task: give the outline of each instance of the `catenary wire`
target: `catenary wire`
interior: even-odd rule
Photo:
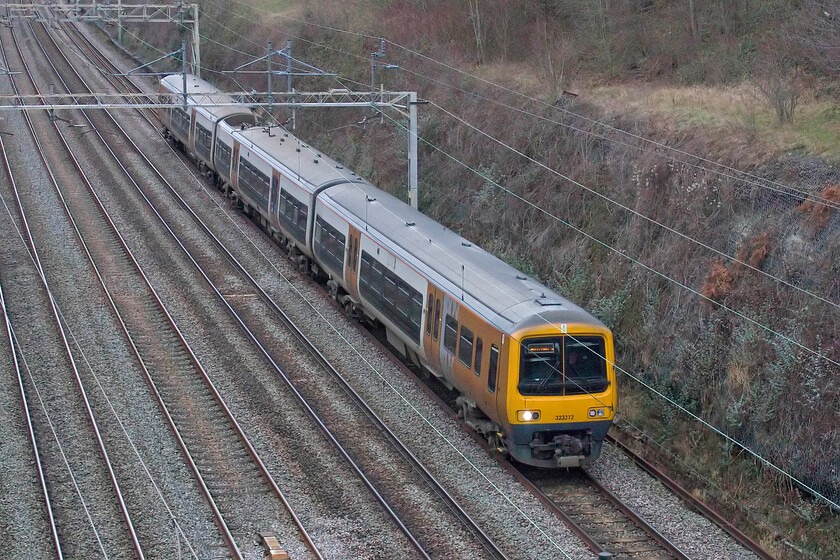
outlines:
[[[704,170],[763,188],[786,194],[796,193],[796,195],[833,208],[840,208],[840,202],[818,196],[782,183],[764,178],[720,163],[619,128],[599,120],[576,113],[568,109],[554,105],[522,93],[433,58],[420,52],[390,40],[383,39],[389,44],[408,53],[457,73],[531,102],[558,110],[566,114],[655,146],[705,163],[748,178],[743,179],[702,166],[698,166]],[[545,120],[561,126],[565,126],[582,133],[637,149],[636,147],[593,132],[577,128],[561,122],[546,118],[475,93],[407,69],[402,69],[419,77],[473,96],[477,98]],[[366,39],[380,39],[379,37],[298,19],[246,4],[240,0],[232,0],[236,4],[269,15],[304,25],[354,36]],[[290,36],[314,46],[330,50],[361,59],[367,60],[360,55],[315,42],[289,33]],[[208,3],[224,9],[235,16],[242,17],[238,13],[210,0]],[[696,165],[680,160],[673,160],[688,165]],[[773,185],[779,188],[772,188],[768,185]]]
[[[839,367],[839,363],[813,349],[807,347],[781,333],[774,331],[768,326],[754,320],[704,295],[681,282],[668,276],[637,260],[623,252],[603,242],[581,230],[572,224],[529,202],[489,178],[483,176],[476,170],[433,145],[429,144],[431,148],[437,151],[473,172],[483,177],[508,194],[515,197],[566,226],[585,236],[589,239],[614,253],[627,259],[660,277],[685,289],[717,306],[727,310],[756,326],[767,331],[800,348]],[[684,407],[648,383],[617,364],[612,364],[616,369],[695,420],[742,448],[758,460],[797,484],[836,509],[840,512],[840,505],[786,471],[771,462],[745,444],[735,439]],[[402,126],[397,120],[392,119],[397,125]]]
[[[743,318],[754,323],[754,324],[771,332],[772,333],[776,334],[785,338],[791,343],[795,345],[799,346],[803,349],[812,353],[814,353],[817,355],[821,356],[821,355],[810,349],[798,343],[794,340],[788,338],[783,335],[778,334],[780,333],[775,333],[775,331],[773,331],[768,327],[757,322],[753,321],[748,318],[741,315]],[[712,163],[716,165],[721,165],[714,162],[712,162],[703,158],[686,153],[688,152],[683,152],[684,154],[697,159],[699,160],[706,161],[710,163]],[[683,284],[680,283],[681,286],[690,291],[694,292],[694,293],[703,297],[702,294],[700,294],[688,287]],[[597,121],[594,121],[601,125],[607,127],[609,127],[609,125],[606,125]],[[582,118],[586,118],[581,116],[570,112],[570,114],[572,114],[576,116]],[[789,187],[782,185],[784,187],[792,190],[796,190]],[[357,34],[357,35],[367,37],[371,37],[369,36],[363,35],[361,34]],[[740,315],[739,313],[732,310],[729,311],[733,311],[736,315]],[[401,48],[405,48],[400,45],[396,45],[395,43],[395,46],[397,46]],[[638,139],[645,140],[647,140],[641,137],[638,137]],[[645,266],[647,265],[642,265],[644,266],[650,270],[653,271],[653,270],[648,267]],[[668,146],[662,145],[661,147],[669,148]],[[622,131],[618,129],[615,130],[619,130],[618,131],[623,133],[626,131]],[[555,219],[557,219],[562,222],[563,221],[558,219],[560,218],[555,217]],[[837,363],[829,359],[831,362],[836,364]],[[637,261],[636,260],[637,264],[643,264]],[[717,303],[712,300],[708,300],[711,301],[713,303]],[[639,136],[637,135],[632,135],[631,133],[631,136]],[[496,85],[489,82],[487,82],[492,84],[490,85]],[[339,30],[337,31],[342,31],[343,33],[343,30]],[[480,78],[476,78],[480,80],[482,79]],[[728,308],[727,308],[724,306],[726,309],[730,309]],[[561,123],[556,123],[559,124],[563,124]],[[512,93],[516,93],[518,92],[514,92]],[[521,95],[523,94],[519,94],[517,95]],[[684,163],[686,162],[682,162],[680,163]],[[733,171],[737,171],[739,170],[735,170]],[[680,151],[678,150],[677,150],[678,152]],[[832,302],[827,302],[830,303]]]
[[[736,257],[715,248],[668,225],[658,221],[611,198],[582,183],[551,168],[545,164],[525,154],[499,139],[494,137],[434,102],[430,103],[452,118],[457,120],[507,149],[539,166],[547,171],[592,194],[684,239],[712,252],[725,259],[742,266],[793,289],[823,302],[840,310],[840,304],[760,269]],[[506,105],[505,107],[520,111],[532,116],[540,118],[556,124],[564,124]],[[587,132],[576,128],[571,127],[580,132]],[[363,84],[350,80],[354,83],[365,86]],[[458,87],[459,91],[469,92]],[[345,51],[339,51],[346,54],[352,54]],[[213,20],[222,25],[220,21]],[[343,81],[349,81],[345,77]],[[481,98],[490,101],[491,99]]]

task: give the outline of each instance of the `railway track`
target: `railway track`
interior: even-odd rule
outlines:
[[[91,403],[73,343],[65,327],[37,247],[35,236],[26,217],[24,198],[28,196],[19,189],[4,148],[3,155],[9,182],[19,214],[19,233],[34,267],[39,281],[33,288],[44,294],[40,305],[52,315],[55,324],[44,335],[44,342],[64,351],[65,375],[22,377],[21,390],[27,423],[31,425],[33,450],[39,462],[38,471],[44,474],[46,507],[56,538],[56,554],[62,558],[65,551],[77,554],[80,550],[115,551],[114,557],[121,557],[133,551],[137,557],[144,558],[136,530],[94,409]],[[37,125],[25,114],[26,125],[35,142],[51,183],[57,186],[57,179],[47,161],[44,145],[38,142]],[[89,433],[89,438],[67,438],[66,434],[70,432]],[[63,405],[67,405],[62,413],[50,414]],[[8,50],[4,49],[4,63],[8,65]],[[46,445],[38,446],[35,433]],[[18,55],[20,51],[12,33]]]
[[[541,501],[552,507],[596,553],[609,552],[615,560],[638,558],[653,560],[689,560],[689,556],[684,553],[606,489],[582,470],[576,470],[564,473],[560,476],[556,473],[520,468],[520,470],[535,487],[535,493]]]
[[[138,360],[193,473],[215,517],[223,545],[235,559],[244,557],[232,533],[242,529],[241,525],[228,526],[228,518],[240,525],[244,520],[260,522],[263,528],[276,527],[279,519],[295,515],[219,396],[191,349],[145,276],[141,267],[99,199],[92,184],[59,128],[54,126],[86,189],[65,190],[57,180],[53,184],[62,200],[66,214],[74,226],[82,246]],[[120,497],[137,556],[144,557],[143,549],[136,535],[124,502]],[[300,525],[299,530],[315,557],[321,557]],[[249,503],[234,498],[238,492],[252,495],[253,501]],[[33,84],[36,80],[22,55],[20,60]],[[113,549],[124,551],[129,548],[116,544]],[[252,540],[253,531],[248,531],[247,541]],[[12,39],[18,44],[13,31]]]
[[[287,341],[280,345],[260,342],[277,336],[274,325],[265,323],[266,310],[264,305],[277,308],[269,311],[275,316],[282,317],[283,313],[279,306],[272,303],[272,296],[260,288],[260,281],[251,277],[237,261],[233,254],[224,249],[222,244],[217,238],[214,242],[224,255],[224,259],[233,263],[238,272],[238,278],[230,273],[219,275],[218,271],[213,269],[218,267],[218,260],[208,256],[206,248],[186,248],[191,243],[185,243],[184,251],[195,256],[194,262],[197,268],[204,270],[204,281],[213,286],[219,286],[217,296],[231,311],[231,316],[239,317],[235,320],[242,329],[251,331],[252,342],[257,346],[262,346],[265,359],[273,362],[276,357],[298,348]],[[364,406],[364,399],[358,395],[345,402],[339,400],[335,410],[329,411],[315,401],[319,392],[323,392],[322,380],[313,377],[311,366],[290,366],[279,367],[276,371],[277,375],[283,375],[283,370],[290,370],[286,383],[297,386],[304,400],[308,398],[312,401],[313,414],[322,416],[330,422],[346,422],[346,410]],[[378,473],[378,482],[370,482],[370,486],[379,486],[396,504],[395,510],[403,513],[394,513],[397,518],[405,517],[411,525],[422,526],[426,519],[412,517],[409,510],[416,508],[417,502],[400,497],[400,486],[412,485],[417,486],[434,486],[434,474],[426,474],[417,479],[403,479],[391,481],[387,479],[390,473]],[[452,510],[459,508],[457,530],[465,541],[467,532],[477,538],[469,546],[475,556],[475,551],[490,557],[505,557],[505,553],[493,543],[493,535],[485,535],[478,524],[469,522],[470,513],[459,506],[453,498],[443,506],[438,505],[434,507]],[[184,392],[199,394],[203,391],[200,386],[182,385],[159,391],[163,401],[177,401]],[[208,487],[214,487],[214,495],[231,495],[235,488],[227,483],[224,478],[208,481]],[[434,535],[419,533],[419,539],[427,543],[432,542],[431,553],[427,553],[423,547],[418,549],[420,556],[438,553],[442,549],[433,543]],[[387,443],[379,444],[374,455],[381,459],[385,450],[396,449],[399,445],[395,435],[393,440],[386,436]],[[318,368],[329,370],[328,360],[322,356],[320,352],[309,345],[306,352],[314,356]],[[331,374],[336,384],[335,393],[348,393],[348,385],[342,385],[340,374],[333,370]],[[211,239],[215,237],[210,230],[195,213],[189,219],[204,230],[204,234]],[[160,195],[149,192],[147,201],[152,206],[159,207],[164,203]],[[344,432],[342,439],[346,440],[352,436],[346,433],[361,429],[362,423],[354,420]],[[358,462],[364,465],[368,460],[365,470],[372,472],[376,470],[376,460],[364,458]],[[101,124],[90,123],[89,128],[94,129],[116,130],[113,125],[97,121]],[[184,221],[165,216],[166,212],[161,207],[161,222],[180,224]],[[218,470],[213,464],[202,460],[196,460],[197,465],[205,470]],[[138,348],[143,347],[141,355],[149,353],[148,342],[144,339],[138,338],[137,344]],[[372,430],[385,433],[387,425],[374,421]],[[189,362],[191,357],[183,355],[171,357],[172,362]],[[410,468],[415,471],[425,470],[420,462],[416,460]],[[183,431],[200,435],[204,425]],[[433,493],[440,496],[447,493],[441,484]],[[245,535],[249,531],[240,525],[233,529],[234,534],[241,530]],[[259,489],[242,486],[247,491],[253,491],[256,496],[261,495]],[[267,407],[262,411],[267,414],[276,414],[277,410]],[[626,525],[621,538],[629,538],[629,530]],[[362,454],[357,451],[349,451],[348,455],[355,455],[358,460]],[[296,339],[306,338],[301,333],[292,335]],[[184,234],[169,230],[175,238]],[[166,327],[166,321],[158,323],[162,329]],[[164,183],[163,174],[158,174],[160,182]],[[397,452],[405,457],[407,449]],[[179,200],[185,209],[188,204]],[[122,272],[116,271],[114,275],[119,276]],[[170,186],[171,193],[175,193],[175,189]],[[398,463],[398,459],[393,459],[394,464]],[[368,417],[372,411],[364,413]],[[366,435],[368,443],[371,436]],[[129,135],[125,134],[124,138],[129,139]],[[679,556],[661,556],[670,558]],[[257,299],[263,303],[256,304]],[[278,358],[277,363],[284,362]],[[152,328],[155,332],[160,328]],[[295,344],[308,344],[300,342]],[[163,361],[169,362],[168,358]]]
[[[558,477],[537,469],[531,469],[526,479],[535,486],[533,492],[571,526],[574,531],[597,553],[609,552],[615,558],[688,558],[688,556],[611,493],[583,471],[576,472],[568,477]],[[704,505],[653,469],[642,465],[649,472],[668,486],[687,503],[726,531],[737,541],[763,559],[772,559],[761,547]],[[636,460],[641,460],[622,446],[625,452]]]
[[[17,344],[14,329],[3,291],[2,282],[0,282],[0,307],[2,311],[4,328],[8,346],[9,356],[20,399],[21,414],[19,419],[12,415],[6,416],[6,422],[13,424],[21,420],[25,423],[25,435],[31,448],[34,459],[33,466],[36,472],[38,489],[43,499],[43,508],[46,520],[45,532],[49,533],[51,542],[48,546],[41,540],[42,547],[49,549],[39,551],[48,553],[54,552],[57,558],[62,559],[63,555],[54,511],[51,504],[38,440],[29,408],[29,401],[24,383],[25,373],[21,369],[22,356]],[[3,156],[3,160],[7,163],[5,148],[0,137],[0,150]],[[22,551],[4,550],[5,553],[14,554]]]
[[[419,473],[419,480],[403,480],[389,481],[380,477],[379,485],[390,487],[390,492],[395,493],[398,488],[413,484],[426,484],[436,493],[448,510],[454,512],[469,534],[476,536],[479,545],[494,558],[505,558],[504,553],[447,491],[443,485],[425,468],[420,460],[401,442],[399,438],[352,387],[346,382],[340,373],[283,311],[272,298],[225,247],[200,218],[189,210],[189,206],[181,199],[182,206],[191,213],[194,220],[224,253],[228,260],[236,265],[237,269],[275,314],[291,332],[298,345],[313,357],[318,366],[328,373],[341,391],[352,400],[346,405],[339,403],[339,411],[358,408],[368,420],[367,425],[354,425],[350,431],[360,443],[374,441],[376,433],[381,434],[394,450],[411,465],[412,473]],[[323,386],[319,384],[305,388],[306,375],[293,382],[283,371],[278,371],[297,394],[299,388],[309,396],[301,396],[303,406],[310,411],[319,393],[323,391]],[[234,313],[244,319],[243,323],[250,325],[260,324],[264,309],[258,312],[240,305]],[[416,503],[401,501],[400,507],[404,512],[415,509]],[[256,345],[263,347],[256,339],[265,340],[271,337],[273,333],[264,333],[260,335],[254,334]],[[373,471],[377,470],[376,462],[384,457],[379,453],[374,461],[369,463],[366,470]],[[109,61],[94,50],[90,54],[96,56],[99,63],[110,65]],[[328,410],[312,414],[320,416],[327,415],[335,416],[335,412]],[[130,81],[121,79],[122,86],[133,87]],[[346,423],[346,418],[331,420],[335,424]],[[425,551],[417,544],[418,549],[425,555]],[[373,481],[369,481],[369,486],[373,488]],[[325,426],[323,432],[330,433]]]
[[[467,527],[458,531],[463,534],[462,538],[478,543],[470,546],[470,555],[475,556],[476,550],[484,550],[490,557],[499,558],[505,558],[504,554],[470,517],[468,513],[459,507],[457,503],[435,479],[433,475],[424,469],[419,460],[411,455],[410,451],[399,443],[398,439],[387,427],[383,422],[374,420],[373,424],[364,431],[369,435],[375,432],[385,435],[386,444],[393,448],[403,457],[402,461],[409,460],[412,466],[410,470],[411,476],[416,476],[416,473],[421,473],[419,483],[430,487],[432,491],[442,503],[438,508],[443,508],[444,512],[450,512],[454,511],[458,526]],[[224,297],[218,289],[214,289],[219,297],[237,318],[245,316],[246,320],[238,319],[243,330],[250,331],[246,325],[248,323],[259,323],[261,312],[249,309],[250,299],[246,298]],[[201,389],[174,381],[175,385],[173,389],[162,389],[158,391],[164,401],[168,398],[177,398],[177,395],[190,394],[200,394]],[[404,496],[399,506],[402,511],[401,515],[408,517],[414,517],[414,523],[417,524],[418,513],[411,511],[416,509],[416,501],[409,502]],[[378,484],[390,487],[389,491],[393,493],[397,492],[399,487],[405,487],[405,481],[390,481],[382,478],[384,474],[380,471]],[[212,271],[206,270],[212,267],[206,265],[202,267],[191,255],[190,259],[210,285],[214,285],[214,280],[210,278]],[[251,337],[256,345],[261,348],[267,358],[271,359],[270,352],[263,347],[258,341],[259,337],[251,333]],[[363,405],[363,400],[356,394],[353,404],[349,409],[354,409]],[[166,361],[173,362],[182,362],[187,361],[182,357],[174,356]],[[422,546],[418,545],[414,547],[425,557],[429,557]],[[375,418],[372,410],[368,409],[362,414],[368,418]],[[148,321],[152,326],[151,330],[156,331],[161,330],[154,327],[161,322]],[[346,394],[353,393],[346,385],[339,389]],[[373,456],[367,459],[369,465],[375,465],[375,461]],[[307,390],[311,392],[322,390],[322,388],[311,387]],[[373,482],[367,482],[368,487],[375,493]],[[370,437],[364,437],[365,445],[370,446]],[[193,431],[198,434],[202,434],[201,425]],[[317,354],[317,350],[313,349],[310,344],[309,351],[313,354]],[[336,371],[332,370],[335,379],[341,379]],[[235,263],[234,257],[228,253],[228,259]],[[432,535],[426,535],[427,542],[433,540]],[[262,338],[266,338],[272,333],[262,333]],[[102,127],[90,123],[92,128],[97,129]],[[253,286],[258,289],[258,284],[251,279]],[[263,292],[263,300],[271,299]],[[240,266],[240,272],[246,276],[244,269]],[[411,486],[416,486],[418,481],[410,482]],[[400,523],[398,515],[391,514]],[[196,463],[200,465],[204,462],[198,459]],[[177,237],[172,230],[169,230],[173,237]],[[343,405],[342,409],[346,411],[349,407]],[[207,262],[206,257],[197,259]],[[322,360],[321,365],[325,367],[326,362]],[[381,459],[381,452],[375,455]],[[410,531],[404,530],[406,534],[410,536]],[[181,432],[192,433],[189,429]],[[138,342],[137,347],[141,348],[142,344]],[[161,216],[161,222],[167,222]],[[278,373],[283,375],[282,371],[278,369]],[[241,305],[245,298],[245,306]],[[368,466],[369,470],[375,470],[370,466]],[[345,453],[348,459],[350,454]],[[280,311],[277,306],[275,311]],[[203,409],[203,404],[198,406]],[[305,343],[301,339],[299,343]],[[173,377],[170,373],[167,377]],[[125,135],[126,140],[129,135]],[[234,311],[234,307],[239,308]]]

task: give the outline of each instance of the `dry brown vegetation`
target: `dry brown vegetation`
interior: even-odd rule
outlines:
[[[235,16],[223,2],[203,2],[203,32],[234,51],[205,41],[202,59],[209,68],[228,69],[247,61],[240,50],[261,56],[269,39],[279,46],[292,37],[297,57],[346,77],[341,83],[299,80],[298,89],[363,88],[369,81],[369,61],[381,35],[390,39],[387,61],[403,68],[379,74],[386,88],[416,91],[520,152],[524,158],[431,106],[421,107],[420,209],[594,312],[615,331],[619,354],[622,417],[644,432],[624,427],[701,494],[728,511],[781,557],[840,557],[840,524],[836,514],[737,446],[704,429],[674,406],[640,386],[633,377],[655,387],[669,400],[699,416],[833,500],[840,500],[840,314],[840,172],[822,155],[838,134],[834,75],[840,67],[837,2],[770,0],[696,0],[691,3],[660,0],[558,0],[459,2],[448,0],[302,0],[285,4],[272,15],[241,10]],[[390,117],[360,122],[367,112],[299,111],[300,134],[382,187],[403,196],[405,188],[405,130]],[[781,72],[798,103],[782,126],[769,100],[752,94],[748,103],[737,101],[771,79],[768,69]],[[165,51],[179,41],[158,28],[145,30]],[[240,82],[261,91],[265,83],[253,76]],[[726,92],[715,103],[708,91]],[[466,69],[464,74],[429,59]],[[485,79],[501,83],[512,91],[491,86]],[[363,35],[333,32],[337,26]]]
[[[805,216],[805,220],[808,226],[816,233],[823,231],[829,224],[832,217],[837,213],[837,209],[840,208],[840,186],[836,185],[829,185],[821,192],[816,200],[806,200],[797,208]]]

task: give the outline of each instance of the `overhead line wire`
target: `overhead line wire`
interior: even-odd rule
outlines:
[[[504,142],[492,136],[434,102],[429,103],[448,115],[509,150],[582,189],[633,214],[712,252],[725,259],[738,264],[786,286],[825,303],[840,310],[840,304],[767,272],[727,253],[713,247],[672,227],[658,221],[613,199],[578,181],[553,169]],[[567,127],[582,133],[589,133],[587,131],[558,122],[512,106],[502,104],[503,106],[540,119]],[[481,99],[498,103],[498,102],[482,96],[476,96]],[[636,147],[617,140],[620,144],[632,148]],[[327,47],[345,54],[352,55],[352,53]],[[421,77],[443,83],[416,73],[408,71]],[[597,120],[586,119],[598,124],[604,124]],[[467,90],[455,88],[466,93],[472,93]],[[348,80],[354,83],[365,85],[353,80]],[[596,136],[609,140],[609,138],[598,135]],[[685,162],[680,162],[689,165],[695,165]],[[209,17],[219,23],[215,18]],[[314,45],[312,41],[306,41]],[[580,116],[574,113],[570,114]]]
[[[770,327],[734,309],[703,294],[684,283],[661,272],[622,251],[602,241],[548,210],[543,208],[500,184],[492,178],[482,174],[477,170],[437,146],[422,138],[417,137],[422,142],[449,159],[492,184],[504,192],[529,206],[538,212],[562,224],[612,252],[649,271],[707,301],[776,336],[814,356],[822,359],[840,368],[840,363],[810,348],[790,337],[774,330]],[[386,114],[386,118],[405,130],[405,126]]]
[[[598,239],[548,211],[528,201],[490,178],[486,177],[465,163],[421,138],[420,140],[445,156],[491,183],[504,192],[524,202],[541,213],[545,214],[610,251],[679,286],[717,306],[722,308],[802,349],[839,367],[839,363],[806,346],[735,310],[704,295],[681,282],[657,270]],[[617,364],[613,364],[616,369],[687,415],[746,451],[759,461],[790,480],[839,511],[840,505],[750,448],[675,401],[639,377]],[[403,126],[389,116],[387,116],[399,126]]]
[[[574,229],[587,237],[604,245],[613,251],[629,259],[639,265],[649,270],[658,274],[697,295],[747,321],[773,334],[815,356],[823,359],[839,367],[839,363],[824,355],[800,343],[794,339],[776,331],[769,327],[751,318],[736,310],[714,300],[704,295],[683,283],[662,274],[649,266],[602,242],[587,234],[582,230],[573,226],[569,223],[564,221],[557,216],[522,197],[503,187],[494,181],[491,181],[503,190],[516,197],[539,211],[544,213],[556,220]],[[771,275],[735,258],[720,252],[700,242],[666,226],[659,224],[669,230],[681,236],[743,265],[759,272],[771,278],[776,278]],[[536,163],[555,173],[582,188],[584,188],[605,199],[605,200],[612,200],[572,179],[564,176],[549,168],[543,164],[532,159]],[[463,166],[482,177],[487,178],[454,157],[428,142],[426,139],[420,139],[426,144],[439,151]],[[799,288],[780,279],[777,280],[829,304],[838,307],[837,304],[801,288]],[[474,128],[474,126],[454,115],[438,105],[431,103],[444,112],[457,119]],[[522,153],[497,140],[491,136],[487,136],[526,158]],[[644,218],[652,221],[658,223],[626,207],[619,205],[624,208]],[[406,128],[401,124],[388,115],[389,119],[398,124],[399,127]],[[329,47],[328,48],[346,54],[353,54]],[[480,133],[487,134],[476,128]],[[231,13],[236,13],[228,10]]]
[[[748,178],[743,179],[718,171],[680,160],[673,160],[688,165],[698,167],[707,171],[783,194],[791,195],[790,191],[804,198],[808,198],[830,207],[840,209],[840,202],[827,199],[780,182],[764,178],[689,152],[614,126],[604,122],[543,101],[463,70],[453,65],[443,62],[389,39],[384,39],[387,43],[408,53],[493,87],[535,103],[558,110],[567,114],[664,149],[701,161]],[[636,149],[640,148],[602,135],[574,127],[509,105],[424,75],[401,66],[402,70],[422,78],[493,103],[511,109],[590,135]],[[237,4],[262,13],[304,25],[359,37],[378,40],[381,38],[372,35],[351,31],[294,18],[249,5],[239,0],[232,0]],[[318,47],[324,48],[366,60],[365,57],[288,34],[297,39]],[[229,13],[237,15],[234,11],[227,9]],[[209,1],[217,7],[220,4]],[[772,188],[768,185],[774,185],[779,188]]]
[[[760,323],[725,305],[705,296],[681,282],[666,275],[639,261],[604,243],[569,223],[503,187],[491,179],[490,181],[499,188],[511,195],[518,198],[538,211],[548,215],[557,221],[564,224],[593,241],[626,258],[653,273],[666,279],[712,303],[740,317],[746,321],[755,325],[785,340],[791,344],[799,347],[803,350],[816,356],[821,357],[833,364],[840,366],[837,362],[807,347],[793,339],[775,331],[769,327]],[[781,187],[795,192],[805,197],[818,198],[803,191],[800,191],[794,188],[774,181],[770,181],[750,174],[689,153],[643,137],[617,128],[607,124],[566,110],[562,108],[558,108],[563,112],[617,131],[645,142],[649,142],[665,149],[679,153],[752,178],[758,181],[766,181],[771,184],[775,184]],[[713,426],[701,418],[695,415],[657,390],[640,379],[619,367],[618,369],[647,388],[661,397],[667,400],[680,409],[730,441],[743,448],[753,455],[758,459],[766,464],[810,491],[836,507],[839,506],[815,490],[811,489],[806,485],[788,473],[785,472],[739,442]],[[533,101],[549,106],[550,105],[515,91],[504,87],[456,68],[437,61],[410,49],[396,43],[389,41],[393,45],[419,56],[426,58],[436,63],[452,69],[456,71],[499,88]],[[466,167],[477,174],[478,172],[462,162],[423,139],[420,139],[425,143],[431,146],[434,150],[439,151],[449,158]],[[328,29],[344,33],[350,33],[357,36],[375,38],[371,36],[330,27],[311,24]],[[322,45],[317,45],[360,58],[364,58],[357,55]],[[768,186],[760,182],[755,185],[772,190]],[[690,240],[691,238],[674,230],[670,230]],[[836,306],[836,304],[827,300],[822,301]],[[525,111],[520,111],[533,116],[539,116]],[[598,193],[593,193],[603,198],[611,200]],[[309,22],[303,22],[299,20],[293,20],[309,25]],[[480,173],[478,174],[485,179],[489,179]],[[425,76],[412,72],[423,78]],[[438,106],[442,111],[447,112],[446,110]],[[727,256],[727,257],[737,261],[737,259]],[[577,183],[574,180],[568,179],[574,183]],[[304,40],[309,43],[314,44],[313,42]],[[389,115],[388,119],[394,120]],[[558,124],[562,125],[564,124],[554,121]],[[687,162],[679,162],[689,165]],[[235,3],[243,4],[240,1]],[[819,299],[824,299],[815,295]],[[604,138],[611,141],[615,140]],[[584,186],[578,183],[582,187]]]

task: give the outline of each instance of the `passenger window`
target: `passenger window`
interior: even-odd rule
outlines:
[[[444,336],[444,348],[449,352],[453,354],[455,353],[456,346],[458,335],[458,323],[456,319],[447,314],[446,316]]]
[[[471,367],[473,352],[473,345],[474,335],[467,327],[462,326],[459,340],[458,353],[459,360],[468,368]]]
[[[498,361],[499,351],[496,345],[491,345],[489,369],[488,374],[488,391],[492,393],[495,392],[498,367]]]
[[[481,363],[482,357],[483,347],[483,343],[481,338],[477,338],[475,342],[475,347],[474,368],[475,374],[480,376]]]
[[[433,333],[433,339],[437,342],[439,335],[439,331],[441,315],[441,302],[439,298],[435,301],[435,307]]]

